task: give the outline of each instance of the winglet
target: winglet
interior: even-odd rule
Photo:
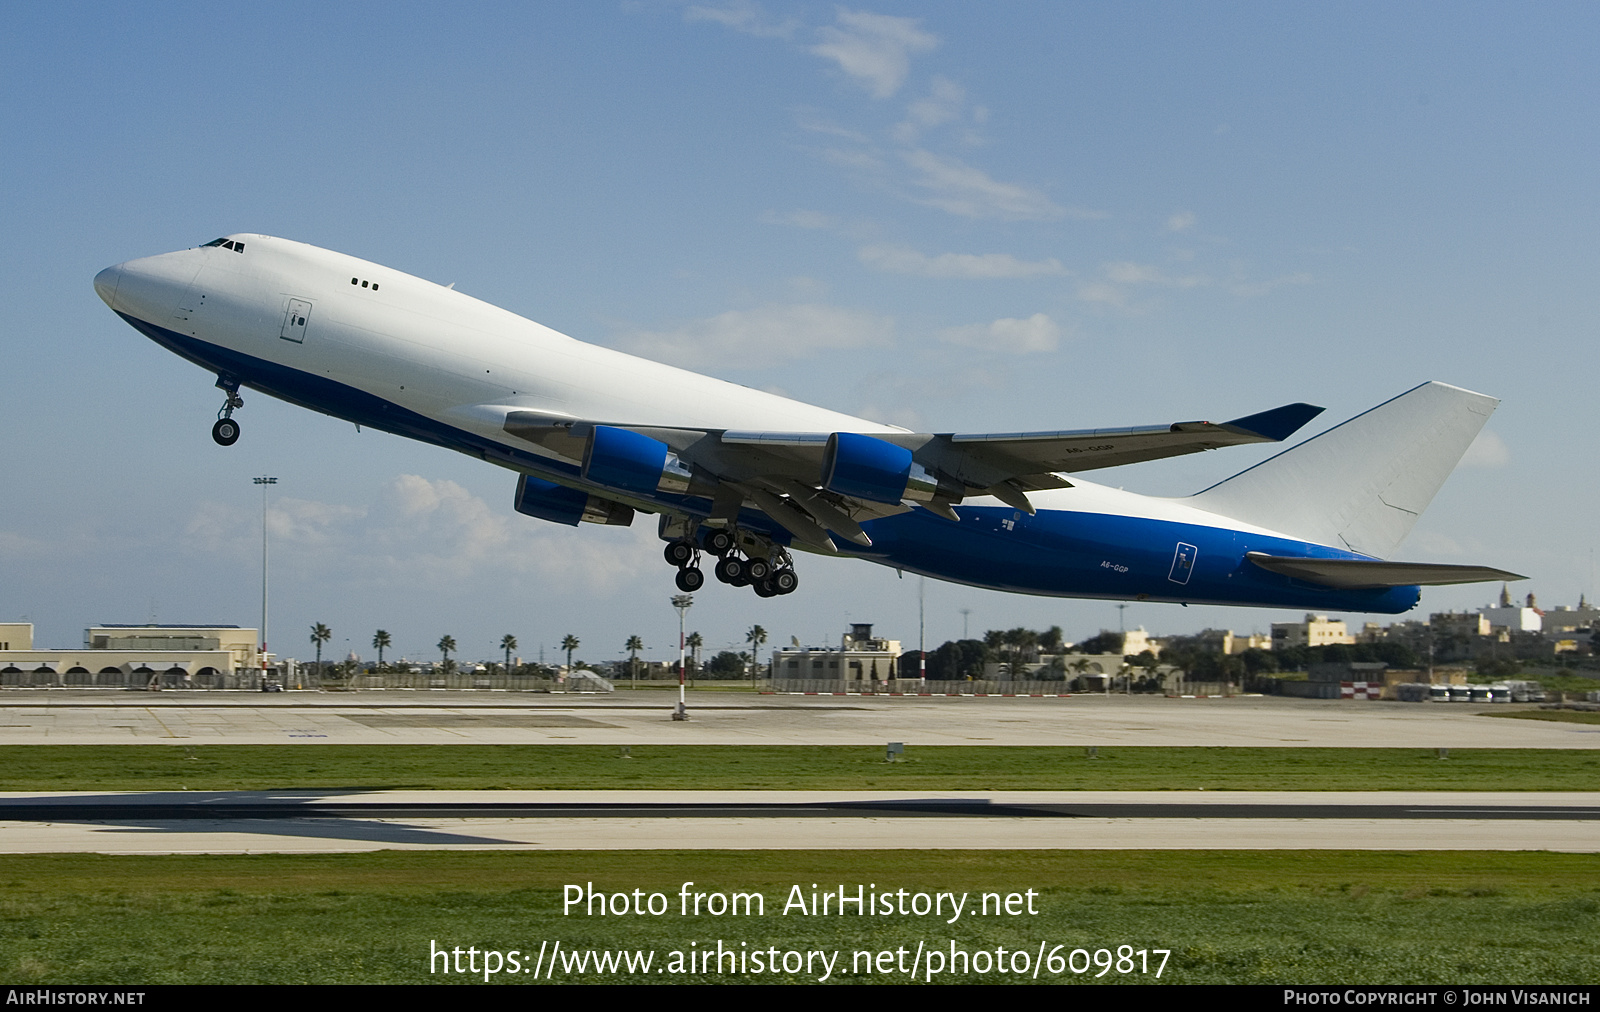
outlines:
[[[1282,441],[1301,428],[1316,416],[1323,412],[1324,408],[1304,403],[1294,403],[1227,422],[1226,426],[1256,434],[1272,441]]]

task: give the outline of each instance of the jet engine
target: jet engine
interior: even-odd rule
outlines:
[[[575,526],[580,522],[620,526],[630,526],[634,518],[634,511],[631,507],[532,476],[521,475],[517,485],[514,507],[517,512],[552,522]]]
[[[960,501],[963,489],[948,480],[944,481],[913,460],[911,450],[871,436],[840,432],[829,435],[823,463],[822,484],[829,490],[840,494],[881,503],[898,503],[906,499],[929,503],[937,496]]]
[[[585,451],[582,474],[589,481],[641,495],[649,495],[656,492],[687,493],[693,480],[692,472],[664,442],[630,430],[611,426],[594,426]]]

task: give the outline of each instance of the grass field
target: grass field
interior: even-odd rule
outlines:
[[[823,969],[741,974],[689,969],[683,955],[713,948],[837,953],[832,982],[909,982],[902,972],[866,973],[864,961],[888,951],[886,966],[911,962],[917,946],[965,952],[965,974],[949,967],[938,981],[1029,983],[1038,953],[1055,953],[1038,982],[1155,982],[1155,949],[1172,950],[1159,983],[1591,983],[1600,978],[1600,855],[1423,852],[901,851],[391,852],[357,854],[172,856],[10,855],[0,861],[0,978],[12,984],[329,983],[483,983],[483,975],[430,972],[430,945],[477,950],[528,959],[558,941],[566,953],[554,981],[810,981]],[[828,789],[1590,790],[1600,783],[1600,753],[1572,750],[1475,750],[1375,749],[1101,748],[1093,759],[1080,747],[913,746],[903,763],[885,764],[880,749],[824,746],[632,746],[629,760],[611,746],[127,746],[0,747],[0,790],[485,789],[571,788]],[[839,917],[781,913],[795,885],[805,893],[848,887],[965,893],[1036,893],[1037,915]],[[591,883],[605,893],[660,892],[666,916],[563,916],[562,887]],[[759,892],[767,902],[764,916],[678,916],[678,893],[686,881],[698,892]],[[574,969],[565,961],[593,951],[652,953],[651,971]],[[1118,971],[1118,947],[1145,952],[1145,973]],[[991,956],[1002,947],[1012,973],[995,972]],[[500,973],[494,982],[532,982],[533,975]]]
[[[1213,748],[1101,747],[1094,759],[1081,747],[912,746],[901,763],[885,763],[882,749],[847,746],[632,746],[629,760],[614,746],[565,745],[419,746],[144,745],[0,746],[0,791],[98,790],[509,789],[1082,790],[1600,790],[1600,750],[1451,749],[1446,760],[1430,749]]]
[[[1076,947],[1087,974],[1041,972],[1040,982],[1095,982],[1094,951],[1171,949],[1162,982],[1191,983],[1593,983],[1600,975],[1600,857],[1543,853],[1155,852],[792,852],[775,861],[769,852],[651,852],[588,853],[411,852],[301,856],[126,857],[45,855],[7,857],[0,875],[0,977],[12,984],[329,983],[482,982],[482,975],[429,973],[430,944],[532,954],[558,939],[566,951],[653,949],[657,971],[677,952],[713,947],[842,951],[834,981],[907,982],[905,975],[849,972],[855,951],[907,950],[907,967],[915,947],[1022,950],[1035,959],[1041,942],[1064,958]],[[878,890],[969,891],[973,894],[1037,891],[1037,916],[965,916],[952,926],[933,916],[818,917],[779,913],[792,885],[808,891],[875,883]],[[671,904],[667,916],[562,916],[562,886],[592,882],[601,891],[660,891]],[[678,916],[679,889],[688,880],[696,891],[759,891],[766,902],[765,916]],[[557,981],[807,981],[821,975],[819,963],[811,974],[558,972]],[[991,983],[1032,981],[1032,977],[991,972],[939,978]],[[1101,982],[1155,982],[1153,963],[1146,974],[1109,972]],[[533,980],[501,973],[498,983]]]

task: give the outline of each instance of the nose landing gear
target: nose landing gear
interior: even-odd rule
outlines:
[[[216,443],[222,446],[231,446],[238,440],[240,433],[240,425],[231,417],[234,410],[243,406],[243,399],[238,393],[239,384],[237,380],[227,377],[219,376],[216,386],[225,392],[226,400],[212,429],[212,437]]]

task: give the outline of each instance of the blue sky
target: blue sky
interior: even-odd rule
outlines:
[[[222,450],[207,435],[220,400],[207,375],[147,342],[104,309],[89,282],[101,266],[246,230],[281,235],[369,258],[463,290],[573,335],[829,406],[928,430],[988,431],[1222,419],[1301,399],[1324,405],[1333,423],[1430,378],[1501,396],[1503,406],[1400,553],[1408,559],[1497,565],[1529,574],[1543,604],[1594,594],[1597,260],[1595,9],[1583,4],[1137,4],[707,4],[437,5],[12,5],[2,40],[0,272],[8,299],[0,403],[6,443],[0,483],[0,620],[34,620],[45,643],[73,643],[90,623],[128,621],[257,623],[261,500],[250,476],[274,474],[273,647],[307,656],[313,621],[362,652],[380,626],[412,657],[451,633],[465,655],[491,656],[507,631],[531,654],[573,632],[591,660],[614,658],[635,632],[664,657],[676,635],[670,579],[651,530],[561,529],[514,515],[505,471],[247,394],[240,444]],[[759,622],[777,643],[832,641],[849,619],[914,642],[918,582],[866,564],[802,558],[800,593],[772,602],[712,585],[689,622],[719,649]],[[1075,639],[1119,621],[1113,604],[1012,597],[928,582],[928,640],[994,627],[1061,625]],[[1237,449],[1088,476],[1154,494],[1187,494],[1257,461],[1261,451]],[[1156,631],[1267,628],[1274,612],[1134,605],[1125,618]],[[1477,606],[1498,587],[1428,590],[1423,611]]]

